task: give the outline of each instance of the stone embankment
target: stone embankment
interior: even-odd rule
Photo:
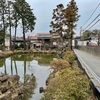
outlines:
[[[17,99],[22,98],[22,91],[23,87],[21,86],[19,86],[19,83],[18,85],[20,77],[17,75],[9,75],[11,76],[1,74],[0,77],[0,100],[19,100]]]
[[[30,75],[33,76],[30,80],[27,81],[29,82],[24,83],[26,82],[22,83],[19,81],[20,77],[19,75],[8,75],[0,74],[0,100],[21,100],[27,96],[27,94],[25,94],[27,90],[28,91],[32,89],[33,90],[35,86],[35,79],[34,75]]]

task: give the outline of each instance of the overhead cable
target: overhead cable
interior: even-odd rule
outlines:
[[[97,19],[100,15],[100,13],[88,26],[83,30],[85,30]]]
[[[97,22],[93,24],[88,30],[93,27],[93,26],[100,21],[100,19],[97,21],[95,21]]]
[[[100,2],[93,12],[86,22],[85,22],[83,26],[86,25],[86,24],[90,19],[97,9],[100,5]]]

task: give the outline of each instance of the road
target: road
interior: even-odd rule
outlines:
[[[99,100],[100,100],[100,58],[97,57],[83,51],[81,51],[77,49],[73,49],[73,50],[75,53],[77,57],[83,68],[87,74],[94,86],[93,89],[95,94],[98,99]]]
[[[79,49],[74,49],[74,51],[77,56],[77,57],[81,57],[82,60],[93,70],[96,75],[100,78],[100,58],[97,57],[83,51],[77,50]]]

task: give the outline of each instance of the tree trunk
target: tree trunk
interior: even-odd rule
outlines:
[[[10,7],[9,9],[9,26],[10,38],[10,50],[12,50],[12,46],[11,39],[11,18],[10,13],[11,15],[10,11]],[[9,3],[8,6],[9,8]]]
[[[2,14],[3,18],[3,23],[4,35],[3,47],[3,50],[5,50],[5,25],[4,14],[4,9],[3,11],[3,16]]]
[[[24,85],[26,83],[26,79],[25,81],[26,75],[26,58],[24,58],[25,62],[24,60]]]
[[[25,31],[24,26],[24,22],[23,24],[23,36],[24,46],[24,50],[26,50],[26,43],[25,36],[25,32],[24,29]]]
[[[9,29],[10,33],[10,50],[12,50],[12,46],[11,39],[11,24]]]
[[[16,39],[17,27],[15,25],[15,32],[14,41],[13,48],[13,52],[15,49],[15,43]]]
[[[72,32],[71,34],[70,45],[71,51],[73,49],[72,45],[72,41],[73,37]]]
[[[70,33],[71,33],[70,41],[70,45],[71,51],[73,49],[72,45],[73,33],[72,29],[71,27]]]

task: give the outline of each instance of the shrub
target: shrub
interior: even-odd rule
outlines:
[[[72,51],[70,47],[66,47],[67,52],[68,51]]]
[[[68,61],[61,59],[56,59],[58,60],[53,60],[51,63],[52,69],[53,67],[55,72],[62,69],[69,67],[70,65]]]
[[[89,82],[87,76],[82,74],[80,70],[78,69],[72,70],[71,68],[68,68],[61,70],[61,73],[60,71],[58,77],[56,77],[50,80],[45,93],[44,92],[44,97],[40,100],[86,100],[89,95],[88,96],[89,86]]]
[[[45,44],[44,47],[47,51],[48,50],[50,49],[50,45],[49,44]]]
[[[72,65],[74,61],[76,56],[75,55],[73,52],[74,51],[67,51],[63,53],[63,58],[66,60]]]
[[[53,60],[51,63],[53,69],[54,67],[54,71],[56,71],[56,73],[51,74],[56,77],[52,77],[49,81],[49,84],[48,84],[45,92],[44,95],[41,100],[86,100],[88,98],[90,89],[89,83],[90,84],[88,77],[86,75],[82,74],[81,70],[77,67],[74,69],[69,66],[72,65],[75,59],[75,55],[74,52],[72,52],[69,48],[67,51],[63,53],[63,57],[64,59]]]

